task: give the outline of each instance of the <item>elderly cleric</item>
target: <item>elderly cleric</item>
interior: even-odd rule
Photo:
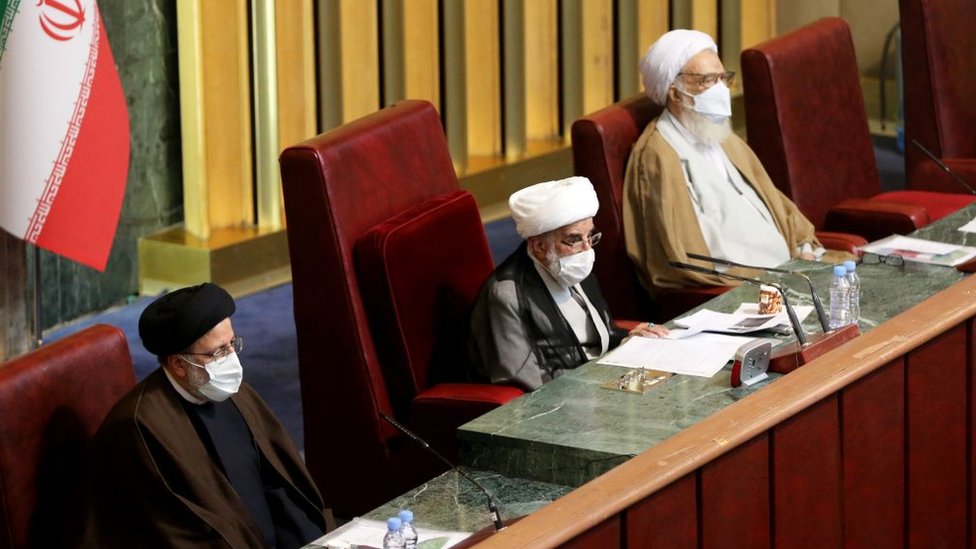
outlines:
[[[288,435],[270,409],[243,379],[243,371],[238,354],[243,350],[243,339],[235,333],[230,318],[236,307],[230,295],[218,286],[208,283],[166,294],[149,305],[139,319],[139,332],[145,348],[157,356],[160,366],[114,405],[95,437],[91,545],[99,547],[298,547],[320,536],[327,526],[321,497]]]
[[[498,266],[482,287],[472,313],[469,342],[469,358],[477,378],[533,390],[567,370],[575,368],[615,347],[628,335],[661,335],[668,331],[663,327],[642,323],[629,333],[614,326],[596,279],[591,273],[595,257],[594,246],[600,241],[600,233],[595,231],[592,219],[600,205],[591,183],[583,177],[572,178],[536,184],[514,193],[508,201],[518,234],[526,241]]]
[[[687,251],[748,264],[771,267],[795,257],[812,259],[824,251],[814,234],[814,228],[793,203],[774,186],[755,154],[730,128],[731,102],[729,85],[735,74],[726,71],[717,53],[716,43],[703,32],[679,29],[664,34],[648,50],[640,64],[646,94],[665,110],[648,124],[632,150],[625,176],[622,217],[627,250],[645,287],[653,293],[660,289],[699,285],[726,285],[727,279],[671,268],[669,261],[687,261]]]

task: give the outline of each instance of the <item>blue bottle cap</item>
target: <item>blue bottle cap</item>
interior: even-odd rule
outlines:
[[[842,265],[838,265],[834,266],[834,275],[837,276],[846,276],[847,272],[847,269]]]
[[[401,527],[401,519],[396,517],[391,517],[387,519],[388,531],[398,531]]]
[[[406,510],[401,510],[398,514],[399,519],[404,523],[408,523],[413,521],[414,516],[411,510],[405,509]]]
[[[856,270],[856,262],[852,260],[846,260],[843,264],[847,272],[852,272]]]

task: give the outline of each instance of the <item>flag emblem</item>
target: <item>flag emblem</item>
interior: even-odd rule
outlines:
[[[105,269],[120,214],[128,168],[130,148],[128,118],[125,100],[96,0],[0,0],[2,19],[0,26],[0,228],[26,241],[99,270]]]

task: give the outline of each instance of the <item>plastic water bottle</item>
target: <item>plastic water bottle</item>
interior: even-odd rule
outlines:
[[[400,533],[403,539],[403,545],[404,549],[416,549],[418,544],[418,534],[413,524],[414,516],[411,510],[407,509],[399,512],[398,516],[401,521]]]
[[[403,538],[400,532],[401,526],[401,520],[395,516],[387,519],[388,530],[383,540],[383,549],[403,549],[404,545]]]
[[[847,277],[849,285],[850,315],[850,319],[851,323],[857,323],[860,317],[860,307],[859,303],[860,297],[860,288],[861,288],[859,276],[856,271],[856,263],[852,260],[848,260],[844,262],[844,266],[847,272]]]
[[[848,281],[846,268],[842,265],[838,265],[834,267],[834,275],[830,290],[830,328],[833,329],[845,326],[851,322],[850,311],[850,286]]]

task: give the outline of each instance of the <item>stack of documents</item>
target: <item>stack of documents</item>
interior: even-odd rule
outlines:
[[[759,315],[757,303],[744,303],[733,313],[722,313],[704,309],[674,322],[685,329],[673,329],[669,335],[661,338],[633,337],[600,359],[597,363],[634,368],[643,368],[693,376],[710,377],[716,374],[734,357],[737,350],[746,343],[756,338],[730,334],[742,334],[765,330],[789,323],[786,311],[773,315]],[[812,306],[798,306],[793,309],[800,321],[812,312]]]
[[[899,256],[908,261],[947,266],[955,266],[976,257],[976,248],[965,246],[936,242],[897,235],[893,235],[868,244],[860,248],[864,252],[872,253],[883,256]]]

